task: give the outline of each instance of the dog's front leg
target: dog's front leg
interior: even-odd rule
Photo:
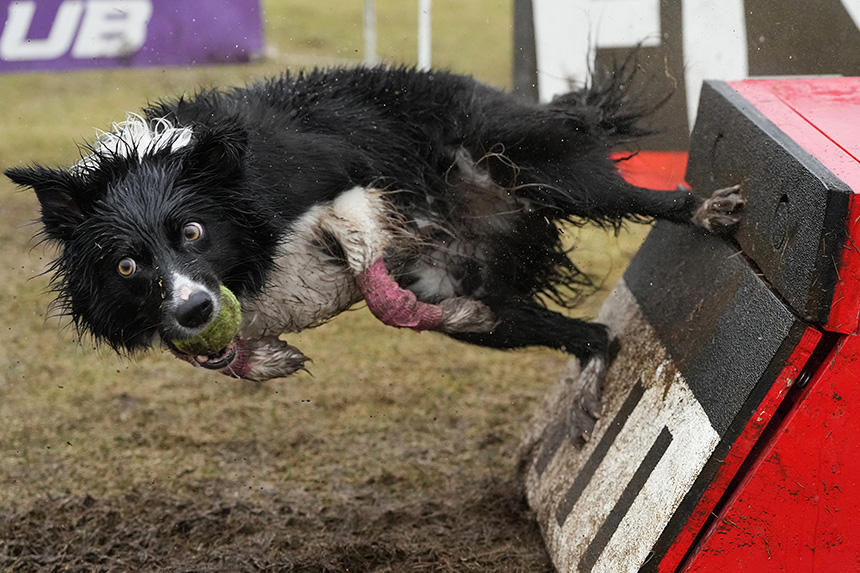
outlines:
[[[442,319],[442,308],[418,301],[415,294],[401,287],[389,274],[382,256],[392,239],[394,212],[379,190],[356,187],[340,194],[332,204],[331,214],[322,223],[323,230],[335,238],[340,246],[358,288],[372,313],[381,321],[390,326],[411,328],[417,330],[431,330],[438,327]]]
[[[391,326],[411,328],[418,331],[425,330],[438,330],[449,333],[466,332],[487,332],[495,326],[497,321],[492,311],[480,301],[464,297],[456,297],[445,299],[437,305],[418,301],[414,293],[401,287],[388,273],[383,259],[379,258],[367,269],[357,274],[356,281],[372,313],[384,323]]]
[[[389,274],[382,258],[377,258],[369,267],[356,275],[356,282],[371,312],[383,323],[392,326],[410,328],[418,331],[425,330],[436,330],[443,322],[443,309],[438,305],[430,304],[419,301],[414,293],[401,287]]]
[[[484,332],[490,330],[496,322],[491,310],[479,301],[461,297],[456,297],[444,300],[438,305],[419,301],[415,293],[401,287],[389,273],[383,258],[384,250],[390,246],[396,225],[391,206],[384,200],[381,192],[371,189],[355,188],[341,194],[333,203],[332,215],[324,224],[324,229],[336,238],[342,249],[357,285],[371,312],[386,325],[417,330],[439,330],[447,332]]]

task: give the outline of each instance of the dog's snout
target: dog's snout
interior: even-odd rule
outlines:
[[[210,295],[204,291],[196,291],[190,295],[187,299],[180,302],[176,309],[176,320],[182,326],[188,328],[196,328],[203,325],[209,321],[212,315],[214,303]]]

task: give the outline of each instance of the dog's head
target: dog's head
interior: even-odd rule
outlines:
[[[44,237],[59,244],[59,255],[52,265],[59,309],[70,316],[80,331],[87,332],[119,351],[131,351],[151,345],[160,336],[165,340],[192,337],[201,331],[219,311],[219,284],[224,284],[240,297],[261,289],[271,257],[259,236],[273,233],[262,218],[243,208],[243,189],[248,182],[244,163],[248,142],[241,129],[227,124],[219,129],[176,127],[165,120],[146,120],[134,115],[86,148],[84,159],[68,170],[35,166],[9,169],[4,173],[19,185],[32,187],[40,203]]]

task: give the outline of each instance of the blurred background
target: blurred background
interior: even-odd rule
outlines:
[[[157,349],[136,357],[120,357],[77,334],[64,318],[51,316],[48,268],[55,251],[36,240],[38,205],[32,192],[18,190],[0,178],[0,421],[0,570],[415,570],[542,571],[550,567],[536,529],[522,504],[515,478],[518,442],[531,413],[567,359],[546,349],[503,352],[471,347],[433,334],[395,330],[378,323],[361,305],[322,327],[287,338],[313,359],[312,373],[258,385],[194,369]],[[726,19],[723,69],[705,66],[685,79],[697,43],[681,41],[684,26],[695,31],[713,19],[682,20],[680,2],[652,0],[541,2],[518,0],[351,1],[303,0],[229,2],[225,0],[2,0],[0,8],[0,168],[33,163],[68,166],[80,158],[77,145],[151,101],[214,86],[240,85],[261,77],[316,66],[357,65],[366,60],[449,69],[542,100],[584,78],[589,52],[610,59],[641,43],[648,67],[675,81],[674,101],[658,119],[668,136],[654,147],[684,152],[690,119],[688,88],[701,78],[782,72],[759,55],[775,36],[784,48],[769,53],[795,73],[848,73],[860,66],[854,0],[827,0],[815,9],[836,11],[819,36],[829,40],[798,54],[840,46],[832,57],[798,69],[790,38],[804,35],[795,10],[775,20],[762,17],[763,3],[730,1],[742,23]],[[576,313],[592,317],[648,229],[632,225],[617,236],[595,229],[565,229],[578,264],[592,275],[599,288]],[[609,35],[590,34],[601,22],[612,22]],[[600,10],[615,4],[615,16]]]

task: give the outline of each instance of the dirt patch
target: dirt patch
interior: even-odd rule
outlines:
[[[136,489],[117,497],[70,496],[39,500],[29,507],[12,512],[0,512],[0,568],[12,571],[308,571],[552,571],[536,526],[513,483],[483,483],[439,498],[410,501],[380,496],[376,489],[354,492],[349,501],[326,505],[299,490],[255,504],[226,497],[208,484],[199,495],[183,496],[160,489]]]

